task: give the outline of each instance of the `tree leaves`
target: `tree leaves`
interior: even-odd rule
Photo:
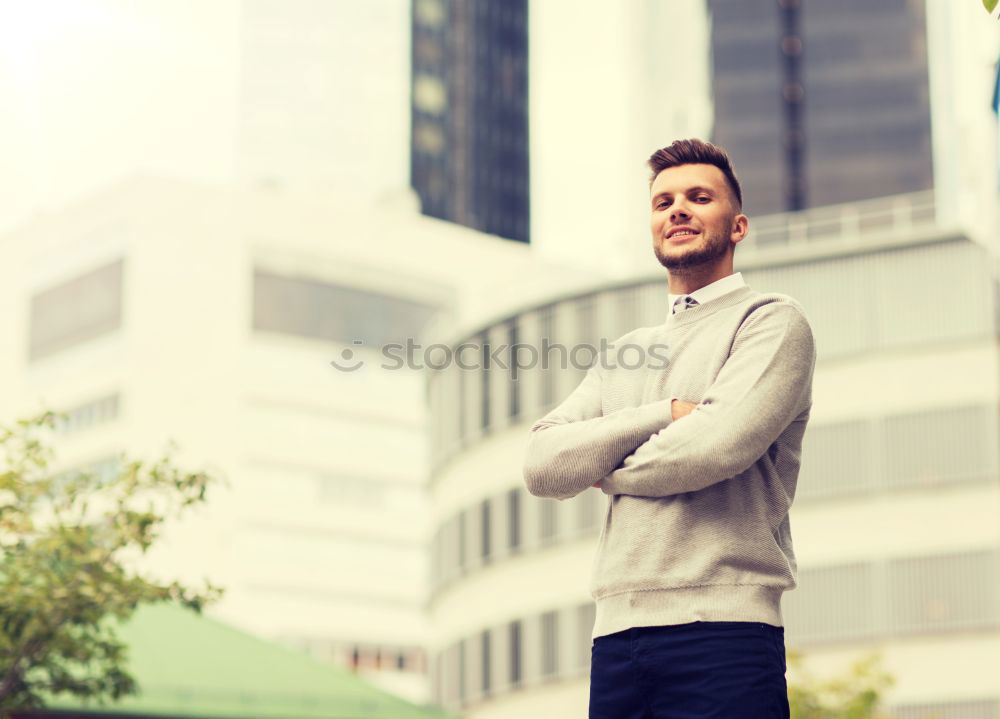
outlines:
[[[42,707],[45,697],[66,693],[84,699],[114,699],[137,690],[126,668],[126,647],[117,639],[116,624],[128,618],[139,605],[172,600],[197,612],[222,593],[210,583],[194,590],[177,582],[165,584],[146,579],[136,570],[134,558],[143,554],[154,544],[166,521],[205,501],[208,487],[215,480],[204,472],[184,472],[175,466],[169,454],[152,464],[121,458],[117,472],[78,471],[52,475],[47,469],[54,455],[49,445],[56,415],[47,413],[0,428],[0,718],[8,717],[12,710]]]
[[[789,650],[788,663],[798,677],[789,687],[789,701],[792,719],[884,719],[886,715],[879,713],[879,705],[883,691],[894,683],[894,679],[880,668],[880,657],[874,653],[855,662],[846,676],[821,681],[804,672],[802,655]]]

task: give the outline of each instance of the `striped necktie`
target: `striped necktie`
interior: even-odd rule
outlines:
[[[698,302],[689,295],[684,295],[676,299],[673,306],[673,310],[674,314],[692,307],[699,304]]]

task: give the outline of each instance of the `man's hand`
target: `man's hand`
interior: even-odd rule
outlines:
[[[671,408],[672,420],[675,421],[691,413],[699,404],[677,399],[673,399],[671,403]],[[602,489],[601,480],[591,486],[594,488]]]
[[[672,420],[675,421],[691,413],[698,404],[678,399],[673,399],[671,405]]]

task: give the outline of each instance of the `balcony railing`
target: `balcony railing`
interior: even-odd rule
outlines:
[[[756,250],[778,247],[802,247],[806,245],[862,241],[867,238],[888,239],[911,237],[915,229],[932,229],[938,224],[933,190],[917,192],[836,205],[829,205],[796,212],[788,212],[752,218],[750,233],[741,245]]]

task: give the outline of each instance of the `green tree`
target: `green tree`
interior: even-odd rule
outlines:
[[[13,710],[42,707],[47,697],[69,694],[85,701],[115,699],[138,690],[127,670],[126,647],[117,639],[116,624],[128,618],[140,604],[174,601],[197,612],[222,592],[208,582],[200,589],[151,580],[137,569],[138,562],[156,540],[165,522],[204,502],[207,488],[215,480],[204,472],[183,472],[173,465],[170,448],[161,459],[152,463],[123,459],[112,473],[82,471],[54,474],[47,469],[53,458],[50,436],[58,418],[50,412],[0,428],[0,717],[7,718]]]
[[[885,719],[887,715],[878,712],[883,691],[894,683],[892,676],[881,669],[881,657],[877,654],[870,654],[855,662],[845,676],[819,680],[804,670],[802,654],[790,649],[786,658],[797,679],[789,685],[789,700],[792,719]]]

